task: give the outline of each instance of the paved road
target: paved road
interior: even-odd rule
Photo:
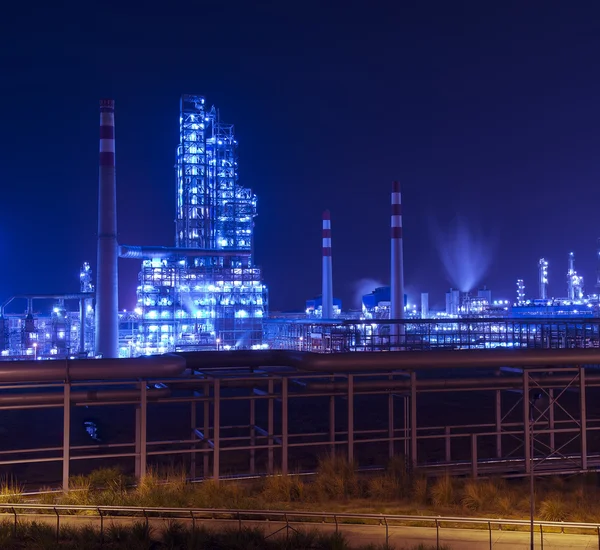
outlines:
[[[454,550],[529,550],[529,533],[508,531],[492,531],[491,547],[489,531],[470,529],[441,528],[440,533],[440,544],[449,546]],[[398,549],[409,548],[422,543],[436,545],[436,529],[427,527],[389,526],[389,542],[392,547]],[[545,533],[543,539],[543,550],[575,549],[580,550],[588,549],[598,550],[600,543],[598,535],[577,535],[557,533]],[[385,543],[385,526],[344,524],[340,524],[339,529],[354,546]],[[285,536],[286,523],[277,521],[245,521],[241,524],[246,527],[256,527],[268,534],[281,530],[279,536]],[[79,526],[91,524],[99,529],[100,521],[97,516],[61,516],[60,525]],[[239,528],[239,522],[232,520],[213,520],[197,519],[195,524],[216,530],[226,528],[235,529]],[[330,533],[335,532],[335,524],[303,523],[290,523],[291,527],[303,530],[312,530],[317,529],[321,532]],[[104,518],[105,529],[114,524],[126,525],[136,521],[143,521],[143,518]],[[56,527],[56,516],[27,514],[27,519],[46,523]],[[170,521],[166,519],[151,518],[149,522],[155,533],[163,530]],[[540,534],[536,533],[535,549],[542,549]],[[177,521],[187,524],[191,527],[192,520],[178,518]],[[11,520],[13,516],[3,513],[0,518]],[[26,516],[20,516],[22,522]]]

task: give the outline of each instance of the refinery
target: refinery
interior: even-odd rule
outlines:
[[[256,195],[239,182],[237,147],[234,126],[222,121],[218,109],[199,95],[183,95],[180,100],[179,143],[173,144],[176,152],[175,179],[175,233],[172,247],[128,245],[117,242],[117,184],[115,172],[115,113],[113,100],[100,101],[100,135],[97,273],[84,261],[77,282],[74,273],[72,292],[64,294],[26,294],[9,297],[0,307],[0,350],[2,359],[123,358],[163,354],[171,352],[282,349],[324,352],[429,349],[439,347],[460,349],[506,347],[561,347],[572,340],[578,348],[583,337],[587,347],[600,345],[596,320],[600,315],[598,294],[586,294],[582,275],[577,274],[573,252],[565,258],[564,298],[548,295],[549,265],[545,258],[539,259],[536,292],[527,292],[523,278],[516,282],[514,299],[497,298],[485,287],[465,292],[452,288],[445,295],[445,308],[430,307],[429,293],[423,292],[415,303],[409,303],[404,288],[401,184],[393,181],[391,193],[391,215],[390,286],[377,287],[362,297],[361,309],[345,310],[333,289],[332,215],[325,209],[322,219],[322,292],[294,314],[269,311],[268,291],[260,267],[254,263],[254,222],[258,213]],[[137,261],[140,267],[134,311],[118,311],[118,261]]]

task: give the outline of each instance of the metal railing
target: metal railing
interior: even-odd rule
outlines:
[[[293,525],[303,524],[315,526],[327,524],[335,527],[335,533],[341,532],[344,527],[356,526],[358,521],[365,522],[362,524],[385,528],[385,544],[389,545],[390,535],[390,527],[415,526],[435,528],[437,544],[440,545],[440,532],[441,528],[466,529],[477,529],[489,532],[489,548],[493,547],[492,533],[506,528],[522,532],[530,532],[531,520],[508,519],[476,517],[432,516],[416,516],[412,515],[317,512],[298,510],[255,510],[163,507],[51,505],[16,503],[14,504],[0,504],[0,519],[5,514],[13,519],[15,534],[19,519],[25,519],[32,516],[46,515],[56,519],[56,532],[58,537],[60,530],[61,518],[70,517],[81,517],[87,520],[97,519],[100,523],[100,536],[104,536],[105,520],[110,519],[139,519],[147,523],[154,519],[178,519],[190,521],[195,529],[197,522],[216,520],[236,522],[239,530],[249,523],[273,521],[284,523],[283,529],[291,529]],[[600,548],[600,523],[541,521],[534,521],[534,528],[540,539],[543,548],[544,533],[548,534],[548,529],[559,529],[563,534],[568,530],[579,531],[571,534],[587,534],[596,536]],[[89,515],[96,512],[97,516]]]

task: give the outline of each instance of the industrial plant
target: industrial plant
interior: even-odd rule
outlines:
[[[96,274],[85,261],[79,275],[79,292],[45,295],[34,293],[10,297],[0,308],[0,350],[2,359],[108,358],[144,356],[180,351],[259,349],[298,349],[316,352],[405,349],[428,349],[436,347],[480,348],[504,346],[537,347],[546,345],[528,336],[506,338],[506,323],[516,321],[522,335],[528,332],[523,323],[542,319],[588,319],[600,316],[598,294],[585,294],[583,277],[576,272],[573,252],[566,258],[565,297],[551,297],[548,292],[549,262],[543,257],[538,262],[537,294],[530,295],[523,279],[518,279],[515,300],[492,298],[492,290],[484,287],[466,292],[451,288],[446,294],[444,308],[431,307],[429,293],[424,292],[410,304],[404,290],[402,204],[400,182],[392,182],[390,230],[390,285],[377,287],[362,297],[362,307],[356,310],[344,309],[333,288],[332,215],[327,209],[322,216],[322,294],[309,300],[294,314],[282,314],[268,310],[268,293],[260,268],[254,262],[254,221],[257,214],[257,199],[250,188],[240,185],[236,139],[233,125],[222,121],[218,109],[199,95],[182,95],[179,110],[179,141],[175,147],[175,233],[172,247],[126,245],[117,242],[117,201],[115,115],[114,100],[100,100],[98,238]],[[118,259],[141,262],[136,306],[133,311],[118,311]]]
[[[432,474],[441,471],[472,475],[528,475],[534,470],[584,472],[599,466],[600,439],[586,432],[598,429],[596,401],[585,396],[600,386],[595,367],[600,361],[600,322],[598,294],[586,294],[572,252],[565,260],[564,297],[549,296],[550,265],[540,258],[537,294],[531,296],[523,278],[517,281],[515,300],[496,298],[488,287],[448,290],[443,307],[433,308],[425,291],[417,304],[408,301],[404,284],[402,186],[395,180],[381,200],[390,202],[389,248],[390,285],[373,287],[357,310],[344,310],[333,285],[335,245],[335,212],[322,212],[322,289],[296,314],[269,312],[267,287],[252,254],[257,197],[239,182],[235,127],[222,121],[218,110],[198,95],[184,95],[180,100],[179,143],[175,144],[175,235],[172,247],[120,244],[117,239],[117,201],[115,108],[113,100],[100,101],[99,185],[97,267],[83,262],[73,293],[17,295],[2,303],[0,313],[0,378],[7,389],[0,397],[0,408],[18,415],[19,422],[9,423],[0,461],[7,473],[22,476],[33,484],[59,483],[67,492],[73,461],[82,472],[102,465],[119,466],[141,478],[151,466],[181,466],[191,479],[212,477],[217,481],[226,473],[255,475],[314,470],[318,456],[330,451],[378,468],[400,453],[408,465]],[[135,311],[118,311],[118,260],[140,262]],[[38,422],[38,410],[44,410],[44,422]],[[555,406],[567,415],[554,417]],[[531,413],[541,403],[542,414]]]

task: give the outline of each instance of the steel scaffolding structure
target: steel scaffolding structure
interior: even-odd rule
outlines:
[[[260,269],[253,265],[253,220],[256,215],[256,198],[250,189],[240,186],[238,182],[237,144],[233,125],[223,123],[216,108],[206,108],[204,98],[196,95],[183,95],[180,105],[180,141],[177,151],[176,178],[176,245],[175,249],[141,248],[139,254],[144,258],[139,278],[136,313],[140,317],[136,325],[138,330],[121,342],[120,355],[125,356],[160,353],[185,349],[226,349],[257,348],[262,346],[262,320],[266,316],[268,300]]]
[[[498,347],[540,349],[547,348],[589,348],[600,347],[600,318],[562,319],[554,318],[534,319],[515,319],[501,318],[495,319],[473,318],[469,319],[438,319],[404,320],[392,323],[388,320],[371,319],[324,322],[312,320],[271,319],[265,320],[265,340],[272,349],[285,349],[333,353],[349,351],[388,351],[396,346],[406,350],[455,349],[489,349]],[[401,336],[390,335],[390,324],[402,323],[406,328]]]
[[[225,474],[258,474],[313,470],[322,453],[337,452],[365,467],[383,466],[388,458],[403,454],[410,466],[431,473],[448,471],[456,474],[526,476],[534,467],[537,474],[583,472],[600,467],[600,376],[593,367],[600,362],[600,352],[593,350],[534,351],[518,354],[492,351],[416,354],[424,359],[419,364],[404,352],[353,356],[334,363],[291,354],[252,356],[257,352],[185,354],[156,359],[188,367],[178,376],[138,376],[150,367],[159,372],[150,360],[124,360],[98,368],[110,374],[110,380],[87,380],[80,369],[94,368],[89,361],[66,367],[74,378],[67,382],[58,380],[62,366],[47,365],[54,372],[37,382],[35,372],[20,381],[0,367],[1,385],[0,410],[12,410],[16,419],[34,409],[45,409],[44,422],[31,425],[27,433],[5,434],[6,443],[0,451],[0,468],[3,473],[14,473],[14,468],[35,467],[41,484],[60,480],[67,489],[69,474],[76,463],[79,473],[110,462],[143,476],[149,464],[184,466],[192,478],[221,478]],[[90,416],[93,410],[99,426],[105,425],[101,438],[90,440],[77,425]],[[39,470],[39,461],[47,463],[45,469]],[[282,367],[256,365],[281,363]]]

